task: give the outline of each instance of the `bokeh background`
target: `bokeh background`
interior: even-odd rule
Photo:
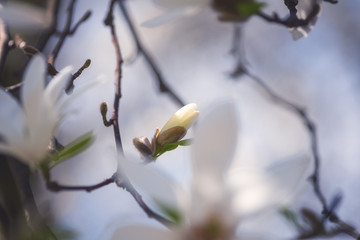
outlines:
[[[331,199],[338,192],[342,192],[343,200],[338,212],[342,219],[360,227],[358,198],[360,191],[359,183],[360,133],[359,89],[360,27],[360,4],[356,1],[341,1],[335,5],[323,3],[321,17],[307,38],[294,41],[286,28],[253,17],[242,26],[242,39],[239,43],[243,47],[248,68],[263,79],[278,95],[306,108],[318,129],[321,160],[321,186],[327,198]],[[198,14],[173,21],[155,28],[144,28],[140,24],[162,13],[149,0],[129,0],[127,4],[143,43],[153,56],[168,84],[187,103],[196,102],[200,111],[205,112],[218,102],[231,99],[238,107],[241,130],[236,157],[236,165],[257,165],[266,166],[304,152],[310,154],[308,133],[297,116],[271,101],[265,92],[247,76],[241,76],[235,79],[229,76],[235,65],[234,57],[229,53],[231,48],[234,26],[228,23],[220,23],[211,9],[206,9]],[[92,15],[65,44],[56,63],[57,70],[69,65],[79,68],[89,57],[92,61],[91,67],[85,70],[75,84],[79,85],[87,80],[103,75],[107,76],[107,82],[81,96],[71,107],[78,110],[59,129],[57,136],[61,143],[66,144],[83,133],[93,129],[97,139],[92,147],[80,155],[53,169],[53,179],[64,184],[85,185],[97,183],[113,174],[118,166],[112,129],[103,127],[98,105],[104,101],[112,105],[114,88],[115,55],[109,29],[103,23],[108,7],[108,1],[78,0],[76,5],[75,22],[90,8]],[[105,239],[117,226],[139,222],[160,225],[146,216],[129,194],[113,184],[92,192],[68,192],[52,193],[46,190],[40,176],[34,175],[33,180],[37,203],[44,214],[51,212],[60,225],[76,232],[76,239],[85,240]],[[116,6],[115,22],[125,63],[123,67],[122,90],[123,95],[120,102],[120,127],[125,155],[139,157],[132,143],[132,138],[142,136],[152,137],[156,127],[161,127],[178,107],[168,95],[159,93],[156,82],[144,59],[140,56],[131,62],[136,50],[134,41],[120,12]],[[180,148],[159,158],[154,167],[163,170],[176,181],[186,187],[190,177],[189,158],[189,148]],[[269,214],[241,226],[249,231],[265,231],[283,240],[296,234],[289,224],[276,214]],[[320,213],[321,208],[309,184],[305,180],[293,208],[308,207]],[[281,1],[268,0],[265,10],[270,13],[274,10],[285,16],[287,10]],[[64,26],[66,8],[70,0],[62,0],[59,25]],[[44,52],[50,52],[57,38],[53,37]],[[338,236],[334,239],[350,239],[346,236]]]

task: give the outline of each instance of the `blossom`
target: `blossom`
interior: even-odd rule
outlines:
[[[197,105],[193,103],[185,106],[181,108],[171,116],[171,117],[161,129],[160,131],[157,129],[153,138],[151,144],[147,137],[142,137],[134,138],[133,141],[134,145],[146,159],[149,155],[154,157],[157,153],[157,150],[163,145],[171,143],[175,143],[182,139],[186,135],[187,131],[194,123],[198,117],[199,113],[196,109]]]
[[[289,29],[292,34],[293,40],[297,40],[303,37],[306,37],[307,35],[311,30],[317,21],[320,15],[320,10],[322,2],[322,0],[302,0],[304,1],[299,1],[298,5],[296,6],[297,10],[296,16],[300,19],[305,19],[311,15],[311,19],[309,23],[307,25],[298,27],[292,28]]]
[[[272,207],[279,207],[289,202],[300,180],[302,180],[309,163],[308,158],[300,157],[274,165],[267,169],[229,169],[234,157],[238,135],[238,122],[233,104],[222,104],[214,108],[199,124],[195,134],[191,157],[193,173],[190,192],[187,194],[159,172],[154,172],[152,168],[127,161],[120,161],[122,168],[136,185],[151,195],[156,203],[171,209],[179,213],[183,220],[171,227],[171,231],[143,225],[122,226],[116,229],[112,237],[113,240],[143,239],[158,240],[164,239],[171,240],[211,240],[254,239],[246,237],[244,233],[236,231],[239,224],[255,214],[260,214]]]
[[[2,106],[0,109],[0,119],[1,123],[0,132],[0,152],[10,155],[17,158],[30,166],[34,166],[41,161],[45,159],[48,153],[48,146],[53,135],[59,124],[66,114],[65,108],[74,97],[95,83],[93,82],[79,89],[69,97],[63,94],[66,85],[70,79],[72,67],[67,67],[62,70],[51,80],[49,84],[45,87],[45,75],[47,68],[46,60],[40,55],[35,55],[30,61],[25,71],[22,86],[20,92],[20,98],[22,106],[8,93],[0,88],[0,101]]]
[[[158,138],[163,139],[164,140],[160,142],[166,141],[170,141],[166,138],[171,138],[172,131],[173,133],[175,129],[183,129],[182,130],[182,132],[186,133],[186,132],[194,123],[198,117],[199,113],[200,112],[196,110],[197,105],[193,103],[185,106],[180,109],[172,115],[172,116],[160,130]],[[180,139],[175,139],[176,142]],[[159,139],[158,140],[159,143]]]

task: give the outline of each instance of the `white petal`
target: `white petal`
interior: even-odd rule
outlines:
[[[0,152],[6,154],[10,156],[12,156],[20,160],[26,161],[26,154],[23,153],[20,148],[16,148],[13,146],[9,145],[5,145],[0,143]]]
[[[232,170],[231,174],[229,174],[229,183],[237,194],[234,200],[235,207],[241,216],[251,215],[256,214],[270,207],[279,207],[289,203],[299,190],[298,186],[302,183],[304,183],[307,176],[305,173],[309,166],[309,158],[303,155],[299,157],[279,163],[264,171],[257,169],[250,169]]]
[[[60,96],[65,90],[65,88],[70,79],[71,75],[72,67],[67,67],[63,69],[50,81],[45,90],[44,96],[44,100],[48,102],[50,106],[53,106]]]
[[[85,83],[78,86],[75,86],[74,92],[69,95],[70,96],[64,95],[62,95],[62,96],[57,104],[57,106],[62,115],[63,118],[65,113],[66,112],[63,112],[64,109],[68,103],[72,101],[85,92],[94,87],[99,85],[100,84],[104,84],[109,79],[103,75],[102,75],[100,76],[94,80],[86,81]]]
[[[139,226],[128,226],[120,227],[116,230],[110,240],[164,240],[175,240],[177,239],[175,234],[169,231],[155,228],[154,227],[137,225]]]
[[[40,54],[33,56],[25,70],[23,81],[23,86],[22,84],[20,95],[29,128],[34,129],[38,129],[37,127],[41,121],[40,120],[43,116],[45,114],[44,109],[45,104],[43,100],[43,97],[45,85],[45,81],[46,65],[45,60]]]
[[[8,143],[17,141],[17,140],[23,138],[24,115],[22,108],[19,105],[15,98],[14,98],[9,94],[4,91],[4,90],[0,89],[0,101],[1,105],[0,110],[0,120],[1,124],[0,129],[0,140],[2,135]]]
[[[180,109],[172,115],[162,128],[159,133],[160,134],[169,129],[177,126],[181,126],[185,128],[187,130],[191,127],[196,120],[200,112],[196,110],[197,105],[193,103],[192,104],[188,104]]]
[[[120,157],[119,162],[119,173],[124,172],[131,182],[135,185],[137,189],[142,190],[143,193],[148,194],[155,203],[160,203],[173,208],[180,210],[183,208],[185,199],[183,199],[185,194],[181,188],[175,184],[171,178],[164,173],[159,170],[154,168],[150,163],[146,165],[142,163],[128,160]],[[157,207],[157,204],[154,205]]]
[[[297,15],[299,19],[306,19],[313,10],[313,5],[316,4],[321,8],[321,6],[322,0],[301,0],[303,1],[299,1],[299,3],[296,8],[297,8]],[[293,40],[297,40],[303,37],[306,37],[316,23],[318,18],[319,18],[321,11],[320,9],[316,16],[312,19],[308,25],[289,29],[292,34]]]
[[[227,169],[232,160],[235,150],[238,134],[238,126],[235,106],[231,103],[224,103],[214,107],[211,112],[203,117],[203,120],[198,123],[194,139],[194,143],[192,147],[192,161],[194,172],[194,178],[197,174],[201,174],[203,173],[215,176],[222,176]]]
[[[143,27],[156,27],[160,25],[164,24],[170,21],[172,21],[186,15],[187,8],[180,8],[176,9],[170,10],[159,16],[147,21],[143,23],[142,24]]]

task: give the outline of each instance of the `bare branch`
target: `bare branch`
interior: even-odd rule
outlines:
[[[59,40],[48,58],[48,62],[52,65],[54,65],[56,59],[65,41],[71,30],[71,25],[73,17],[74,12],[74,8],[76,1],[77,0],[71,0],[67,10],[67,18],[65,26],[63,31],[62,32],[60,37]]]
[[[273,17],[261,11],[259,11],[256,15],[268,22],[275,23],[291,28],[297,27],[306,26],[317,16],[320,11],[320,5],[318,4],[314,4],[311,13],[305,18],[307,19],[299,19],[296,14],[296,8],[294,11],[294,7],[295,6],[291,5],[288,6],[290,14],[287,18],[283,19],[280,18],[277,13],[273,13]]]
[[[133,186],[126,177],[122,176],[116,181],[117,186],[124,189],[130,193],[149,218],[152,218],[158,221],[167,227],[173,225],[173,223],[167,219],[150,209],[147,205],[143,200],[142,197]]]
[[[48,42],[50,38],[56,31],[58,20],[58,13],[60,2],[59,0],[51,0],[47,2],[47,5],[46,14],[52,15],[51,20],[52,18],[52,22],[48,25],[50,26],[44,30],[41,34],[38,41],[35,45],[37,50],[38,48],[41,52],[43,50],[45,46]]]
[[[71,0],[71,1],[67,9],[67,17],[64,29],[63,30],[60,35],[59,39],[56,45],[51,53],[48,58],[48,62],[52,65],[55,66],[55,62],[57,58],[59,53],[63,46],[67,37],[74,34],[81,24],[85,22],[91,15],[91,11],[88,10],[75,25],[72,29],[71,26],[73,19],[76,0]],[[56,29],[52,29],[52,34],[56,33]]]
[[[90,66],[91,62],[90,58],[89,60],[88,58],[83,65],[79,68],[77,72],[72,75],[72,77],[65,90],[67,94],[71,93],[74,87],[74,81],[81,75],[84,70]]]
[[[108,178],[97,184],[85,186],[84,185],[80,186],[71,186],[58,184],[57,182],[53,181],[47,181],[46,184],[47,188],[51,191],[55,192],[66,191],[83,191],[90,192],[103,187],[112,183],[114,183],[114,178],[112,177],[110,178]]]
[[[106,17],[104,21],[105,25],[106,25],[110,28],[112,40],[115,50],[116,58],[115,81],[115,93],[113,107],[113,111],[111,119],[113,127],[114,135],[115,139],[116,147],[118,151],[123,152],[120,132],[118,120],[119,104],[121,96],[121,86],[122,72],[122,68],[123,60],[117,35],[115,30],[115,26],[113,20],[113,15],[115,0],[111,0],[108,12]]]
[[[161,72],[159,68],[152,57],[144,46],[142,42],[141,42],[138,34],[130,17],[124,0],[117,0],[118,3],[121,11],[126,22],[130,30],[136,44],[137,49],[137,53],[140,53],[145,59],[147,63],[154,75],[156,80],[157,80],[159,89],[161,93],[167,93],[179,106],[183,106],[185,105],[183,101],[181,99],[171,88],[166,82],[161,74]]]

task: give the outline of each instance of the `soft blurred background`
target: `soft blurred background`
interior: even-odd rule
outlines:
[[[338,210],[340,218],[360,227],[358,198],[360,191],[359,182],[360,134],[359,88],[360,24],[360,4],[356,1],[341,1],[335,5],[323,2],[321,16],[308,37],[294,42],[288,30],[282,26],[268,23],[254,16],[243,25],[241,43],[249,69],[264,80],[277,94],[300,106],[305,107],[318,128],[321,163],[320,184],[328,200],[341,191],[344,198]],[[127,5],[141,39],[160,68],[166,81],[185,103],[197,102],[199,110],[205,112],[218,102],[230,99],[237,103],[240,119],[241,131],[236,158],[236,165],[255,165],[266,166],[304,152],[310,154],[310,144],[308,134],[301,121],[295,114],[274,103],[262,89],[248,77],[243,75],[234,79],[229,76],[235,65],[235,61],[231,53],[234,24],[219,22],[212,10],[206,9],[196,15],[182,18],[154,28],[141,27],[142,23],[162,13],[148,0],[128,0]],[[63,184],[76,185],[88,185],[97,183],[110,176],[116,171],[117,161],[112,128],[104,128],[99,111],[99,104],[104,101],[112,105],[114,88],[115,54],[109,28],[102,24],[108,9],[108,1],[77,0],[74,21],[90,9],[93,15],[65,42],[56,63],[57,70],[69,65],[79,68],[89,57],[92,63],[75,82],[75,86],[100,75],[107,75],[108,82],[84,94],[71,106],[78,111],[63,123],[57,135],[59,141],[64,144],[92,129],[96,135],[96,141],[92,147],[80,155],[56,167],[53,171],[53,179]],[[50,211],[61,226],[74,231],[77,239],[84,240],[104,239],[115,227],[136,222],[145,222],[161,226],[148,218],[128,193],[113,184],[91,192],[68,192],[52,193],[46,190],[39,174],[33,177],[36,201],[44,214]],[[132,138],[142,136],[152,137],[156,127],[161,127],[179,107],[168,95],[160,93],[151,71],[141,55],[133,61],[129,61],[137,53],[134,40],[116,4],[115,23],[123,56],[126,60],[123,66],[122,95],[120,102],[120,129],[125,155],[139,157],[132,143]],[[186,187],[190,175],[189,160],[189,147],[182,147],[159,158],[154,165],[167,173],[176,181]],[[266,231],[283,239],[296,235],[290,224],[274,213],[250,223],[244,223],[243,227],[251,231]],[[314,195],[310,184],[304,181],[301,191],[293,207],[294,211],[304,206],[320,212],[322,208]],[[287,10],[281,1],[268,0],[265,12],[276,11],[285,16]],[[64,25],[68,0],[62,0],[60,14],[60,27]],[[49,53],[58,39],[54,36],[44,50]],[[351,239],[346,236],[338,236],[333,239]]]

